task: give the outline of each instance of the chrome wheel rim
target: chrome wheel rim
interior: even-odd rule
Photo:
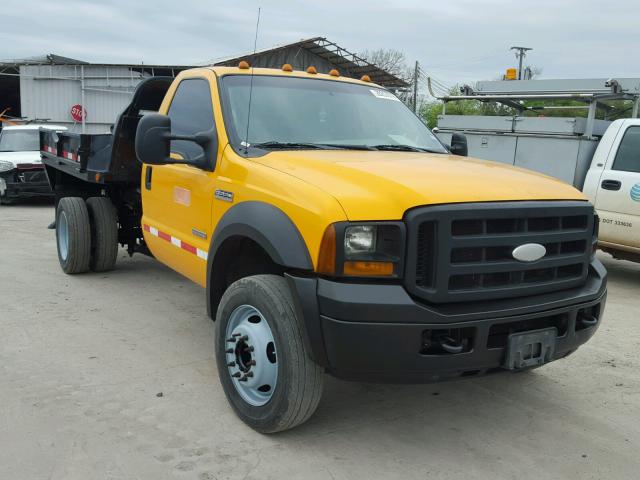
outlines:
[[[66,261],[68,254],[68,242],[69,244],[68,224],[66,214],[63,210],[59,216],[56,226],[59,253],[62,260]]]
[[[271,399],[276,387],[278,370],[275,341],[270,327],[264,316],[255,307],[248,305],[243,305],[238,307],[232,312],[226,329],[225,344],[225,358],[229,375],[236,390],[245,402],[254,406],[263,406]]]

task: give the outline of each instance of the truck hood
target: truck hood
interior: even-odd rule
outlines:
[[[294,176],[329,193],[341,204],[349,220],[401,219],[406,210],[416,206],[453,203],[532,200],[586,200],[583,194],[572,186],[553,178],[527,170],[499,163],[451,155],[407,152],[326,150],[306,151],[274,151],[255,159],[264,165]]]
[[[14,168],[19,164],[24,164],[26,163],[37,164],[41,163],[41,157],[39,151],[20,151],[16,152],[0,152],[0,160],[13,162]]]

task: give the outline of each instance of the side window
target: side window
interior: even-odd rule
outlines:
[[[203,79],[185,79],[179,84],[171,103],[168,114],[171,119],[171,128],[172,134],[189,135],[211,130],[214,126],[213,110],[209,82]],[[171,142],[171,152],[180,154],[186,159],[194,159],[203,153],[202,149],[197,143],[176,140]]]
[[[623,138],[619,146],[612,169],[623,171],[640,173],[640,127],[629,127],[625,133]]]

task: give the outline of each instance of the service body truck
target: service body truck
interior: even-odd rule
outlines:
[[[41,153],[57,198],[56,231],[59,261],[68,274],[113,269],[118,244],[153,257],[205,288],[208,313],[215,322],[215,351],[220,380],[231,406],[242,420],[260,432],[274,432],[294,427],[309,418],[320,400],[325,373],[346,379],[391,382],[424,382],[533,368],[571,354],[594,334],[602,319],[606,295],[606,271],[593,253],[598,232],[593,207],[580,191],[560,181],[513,167],[464,158],[464,140],[456,136],[447,148],[391,93],[368,81],[293,69],[251,69],[244,63],[236,67],[212,67],[183,71],[175,80],[155,77],[140,84],[128,108],[118,118],[112,135],[41,134]]]
[[[640,118],[615,120],[608,128],[599,143],[586,176],[583,191],[596,207],[600,220],[600,234],[599,247],[617,258],[640,262]]]
[[[440,97],[445,103],[473,99],[485,102],[496,102],[519,110],[514,116],[439,115],[437,136],[443,141],[448,141],[453,133],[462,133],[467,137],[469,153],[475,157],[531,169],[560,179],[582,190],[594,205],[600,217],[599,247],[617,258],[640,261],[640,118],[640,78],[622,78],[618,79],[574,79],[507,81],[481,81],[473,88],[466,86],[462,88],[462,95]],[[562,109],[573,111],[581,106],[555,105],[556,100],[569,100],[583,103],[587,117],[545,116],[547,112]],[[611,121],[596,118],[596,112],[603,112],[609,116],[620,113],[634,117]],[[524,106],[533,101],[537,101],[534,107]]]

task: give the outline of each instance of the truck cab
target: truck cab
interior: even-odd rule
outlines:
[[[389,382],[427,382],[533,368],[566,357],[593,336],[602,320],[606,296],[606,271],[594,254],[596,227],[593,207],[581,192],[562,181],[506,165],[467,158],[460,137],[453,149],[444,144],[394,95],[364,77],[360,80],[341,77],[339,72],[295,71],[287,64],[281,70],[252,68],[245,61],[236,67],[209,67],[183,71],[173,80],[151,78],[139,86],[129,107],[119,116],[112,136],[75,134],[41,135],[41,149],[49,178],[56,188],[56,233],[59,261],[66,274],[113,269],[119,242],[132,253],[146,253],[204,288],[207,309],[215,328],[215,356],[221,385],[232,408],[244,422],[260,432],[271,433],[298,426],[312,415],[320,400],[325,373],[347,380]]]
[[[587,174],[583,190],[595,206],[600,219],[600,234],[599,247],[618,258],[640,261],[640,119],[620,119],[611,124],[600,141]]]

